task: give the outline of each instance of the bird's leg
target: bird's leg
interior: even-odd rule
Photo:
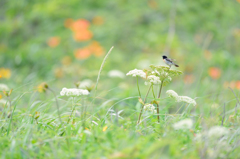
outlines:
[[[169,71],[171,67],[171,66],[170,64],[169,67]]]

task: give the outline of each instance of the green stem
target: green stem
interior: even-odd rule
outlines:
[[[58,101],[56,95],[52,89],[48,87],[48,91],[49,89],[53,94],[55,98],[58,112],[59,120],[62,126],[63,123],[61,119],[61,117],[59,107]]]
[[[155,95],[153,87],[153,84],[152,87],[152,91],[154,99],[156,98]]]
[[[159,91],[158,96],[157,98],[160,99],[160,97],[162,90],[164,80],[162,80]],[[157,104],[157,112],[158,116],[157,114],[158,122],[159,124],[160,120],[159,109],[159,104]]]
[[[145,97],[143,104],[141,108],[141,109],[138,120],[137,124],[139,124],[141,117],[143,109],[144,106],[148,95],[150,90],[152,86],[151,84],[150,86]]]
[[[138,75],[137,78],[137,85],[140,98],[141,98],[141,95],[138,82]]]
[[[70,123],[71,117],[75,109],[74,98],[73,96],[72,98],[72,111],[67,122],[68,125],[69,121]]]

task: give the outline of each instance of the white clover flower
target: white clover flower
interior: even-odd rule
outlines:
[[[78,87],[79,88],[84,88],[91,87],[93,83],[92,80],[88,79],[84,79],[86,80],[81,81]]]
[[[228,135],[229,134],[229,130],[226,128],[222,126],[215,126],[211,128],[210,128],[208,132],[208,137],[213,138],[221,137],[225,135]]]
[[[85,95],[89,95],[89,91],[87,90],[74,88],[66,89],[68,88],[63,88],[61,92],[60,93],[61,96],[78,96]]]
[[[147,77],[148,82],[145,82],[145,85],[150,85],[151,84],[156,85],[161,83],[160,78],[154,75],[151,75]]]
[[[145,104],[143,109],[145,110],[143,111],[149,111],[155,114],[158,112],[156,111],[154,105],[152,104]]]
[[[169,97],[173,98],[177,101],[175,102],[183,102],[191,104],[194,106],[198,105],[197,104],[195,100],[189,97],[185,96],[179,96],[176,92],[172,90],[169,90],[165,93],[167,93]]]
[[[191,129],[193,125],[193,121],[190,119],[185,119],[183,120],[182,120],[174,124],[173,123],[173,127],[175,130],[184,129]]]
[[[123,78],[121,79],[125,78],[125,74],[122,72],[118,70],[112,70],[108,72],[108,76],[112,78],[118,77],[116,78]]]
[[[0,90],[8,91],[9,89],[9,87],[5,84],[0,84]]]
[[[130,71],[125,75],[130,76],[130,74],[133,78],[134,77],[138,76],[143,78],[146,79],[146,73],[141,70],[139,70],[135,69]]]

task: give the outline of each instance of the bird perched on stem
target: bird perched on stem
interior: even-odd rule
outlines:
[[[161,56],[163,57],[163,61],[169,66],[170,69],[173,64],[175,67],[179,67],[179,65],[175,64],[171,58],[170,60],[167,56],[163,55],[165,56]]]

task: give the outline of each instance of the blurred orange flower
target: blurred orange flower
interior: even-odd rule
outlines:
[[[90,57],[91,53],[90,49],[87,47],[83,48],[81,48],[76,50],[75,53],[75,57],[78,59],[88,59],[86,58]]]
[[[69,18],[65,20],[64,25],[66,28],[71,28],[72,24],[73,26],[74,20],[70,18]]]
[[[51,37],[51,39],[50,37],[47,43],[48,45],[49,46],[53,48],[59,45],[60,41],[60,38],[58,37]]]
[[[238,0],[236,1],[240,3],[240,0]]]
[[[221,74],[221,70],[219,68],[215,67],[210,67],[208,71],[209,76],[213,79],[217,79],[220,78]]]
[[[74,39],[77,41],[86,41],[91,39],[93,35],[91,31],[87,30],[84,30],[76,32],[74,34]]]
[[[190,75],[185,75],[184,79],[184,83],[187,84],[192,84],[194,82],[195,78],[192,74]]]
[[[100,44],[99,42],[95,41],[94,41],[88,46],[90,50],[94,55],[98,57],[103,55],[104,51],[104,50]]]
[[[236,81],[235,85],[236,87],[236,89],[240,90],[240,81]]]
[[[9,79],[11,76],[11,70],[6,68],[0,68],[0,77],[3,78]]]
[[[100,16],[96,16],[92,19],[92,23],[95,25],[102,25],[104,22],[103,18]]]
[[[80,19],[72,23],[70,27],[72,31],[76,32],[84,30],[87,30],[90,25],[89,21],[88,21],[84,19]]]

